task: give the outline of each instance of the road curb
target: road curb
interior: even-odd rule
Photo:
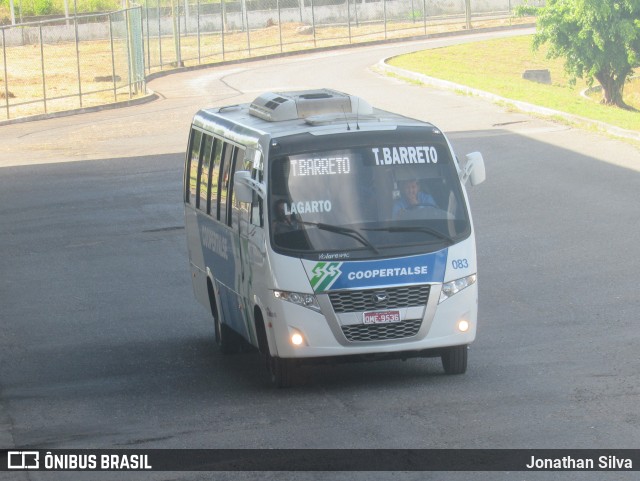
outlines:
[[[640,141],[640,132],[628,130],[599,121],[540,106],[499,96],[495,94],[445,80],[439,79],[415,72],[388,65],[387,61],[397,56],[381,59],[374,68],[383,74],[390,74],[436,88],[458,92],[483,98],[495,102],[501,102],[512,106],[523,112],[538,115],[550,119],[561,118],[579,126],[587,126],[614,136],[630,140]]]
[[[30,116],[20,117],[13,119],[4,120],[0,121],[0,126],[17,124],[40,120],[44,120],[100,111],[140,105],[151,102],[159,98],[159,95],[147,88],[148,93],[144,96],[134,99],[82,108],[49,113]]]

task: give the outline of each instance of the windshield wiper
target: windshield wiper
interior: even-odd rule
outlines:
[[[381,252],[367,239],[363,236],[361,232],[355,229],[342,226],[338,226],[329,224],[303,221],[298,222],[305,225],[310,225],[315,226],[319,229],[337,233],[345,235],[357,240],[364,245],[369,248],[377,254]]]
[[[455,242],[452,238],[434,229],[427,227],[400,227],[396,226],[394,227],[372,228],[366,228],[362,230],[375,231],[398,232],[422,232],[430,234],[434,236],[443,240],[447,241],[449,245],[453,245]]]

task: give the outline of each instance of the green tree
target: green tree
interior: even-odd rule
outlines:
[[[566,71],[573,79],[584,78],[592,86],[594,79],[601,85],[603,92],[602,103],[630,109],[623,101],[623,91],[625,83],[639,64],[640,54],[640,0],[547,0],[545,6],[537,9],[537,32],[534,37],[533,46],[537,50],[542,44],[549,44],[547,58],[564,58]],[[531,7],[523,7],[519,13],[526,14],[532,12]]]

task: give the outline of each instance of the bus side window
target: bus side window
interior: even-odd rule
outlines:
[[[219,175],[219,193],[218,218],[222,223],[226,223],[227,219],[227,199],[229,180],[229,175],[233,152],[236,148],[232,144],[225,142],[223,147],[222,158]]]
[[[251,224],[260,227],[264,227],[263,212],[263,202],[262,198],[258,195],[254,194],[253,199],[251,206]],[[258,182],[262,182],[262,170],[252,169],[252,178]]]
[[[243,218],[245,222],[249,221],[250,213],[249,207],[250,205],[244,202],[240,202],[235,195],[235,189],[230,185],[231,192],[230,215],[230,223],[233,230],[239,229],[238,222]],[[236,171],[250,171],[254,161],[250,158],[246,157],[247,151],[241,148],[237,148],[236,151],[234,163],[234,171],[231,176],[233,180]]]
[[[197,130],[192,130],[188,155],[189,182],[188,189],[186,193],[187,197],[187,201],[197,206],[199,202],[198,181],[201,139],[202,137],[202,132]]]
[[[211,168],[211,186],[209,198],[210,204],[210,211],[211,216],[217,219],[218,217],[218,206],[219,198],[218,200],[220,174],[219,174],[222,155],[223,141],[219,138],[215,138],[212,155]]]
[[[200,186],[199,190],[200,194],[199,209],[207,213],[210,213],[209,191],[210,181],[211,180],[210,173],[211,151],[212,151],[213,137],[205,133],[202,145],[200,168]]]
[[[244,150],[238,147],[234,147],[231,164],[230,162],[227,175],[228,185],[227,184],[228,191],[228,195],[227,216],[226,221],[227,225],[232,226],[233,214],[232,216],[234,202],[233,189],[233,178],[238,164],[244,156]]]

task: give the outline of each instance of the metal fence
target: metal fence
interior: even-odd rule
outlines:
[[[0,115],[0,119],[6,119],[105,104],[130,98],[145,91],[145,74],[141,8],[137,7],[106,14],[98,14],[77,16],[66,19],[33,22],[1,28],[2,55],[0,59],[0,107],[4,115]]]
[[[508,24],[517,20],[512,17],[513,9],[525,0],[276,0],[145,0],[143,4],[143,22],[145,34],[146,69],[148,73],[166,68],[302,50],[311,48],[344,45],[384,39],[408,37],[464,28],[474,28],[488,24]]]
[[[0,59],[0,120],[106,104],[146,94],[145,76],[151,73],[171,68],[301,50],[431,34],[443,31],[514,23],[511,11],[525,0],[191,0],[145,0],[142,5],[106,14],[80,15],[66,18],[1,27],[2,55]]]

